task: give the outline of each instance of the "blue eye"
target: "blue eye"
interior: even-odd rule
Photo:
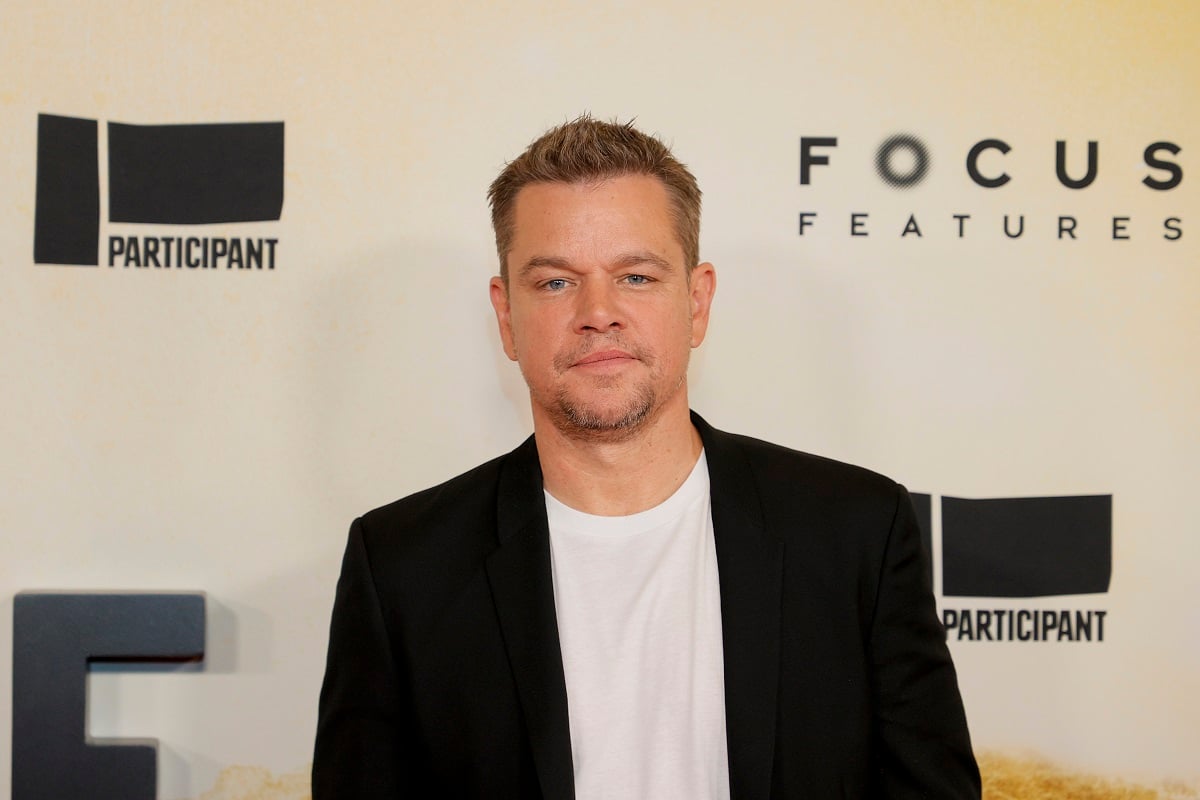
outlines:
[[[649,279],[647,276],[634,274],[626,277],[627,282],[636,285],[643,285],[649,283]]]
[[[557,291],[566,287],[566,279],[551,279],[544,284],[545,288],[552,291]]]

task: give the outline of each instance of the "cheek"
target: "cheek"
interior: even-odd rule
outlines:
[[[514,320],[514,329],[517,336],[526,341],[534,341],[542,336],[542,330],[545,326],[544,320],[541,315],[533,314],[523,314]]]
[[[553,359],[556,339],[552,333],[552,329],[543,315],[523,315],[512,320],[512,338],[523,368],[538,371],[548,368]]]
[[[654,339],[658,357],[664,366],[673,365],[667,369],[673,369],[686,364],[690,356],[693,329],[690,315],[677,313],[673,309],[670,316],[663,319],[656,331]]]

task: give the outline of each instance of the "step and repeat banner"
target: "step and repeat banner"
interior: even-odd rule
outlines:
[[[157,750],[128,748],[121,776],[163,799],[305,798],[331,602],[348,524],[358,513],[448,478],[513,447],[531,430],[523,382],[500,350],[486,285],[496,266],[484,190],[501,167],[544,129],[587,111],[659,133],[695,172],[705,193],[702,253],[720,276],[709,337],[691,365],[692,404],[716,426],[872,467],[911,488],[932,556],[932,577],[990,797],[1200,797],[1200,212],[1200,8],[1190,2],[825,4],[663,2],[600,4],[522,1],[505,4],[8,3],[0,12],[0,369],[0,538],[0,754],[82,754],[101,739],[157,739]],[[49,714],[75,728],[46,732]]]

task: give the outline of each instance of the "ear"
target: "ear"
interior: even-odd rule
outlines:
[[[691,307],[691,345],[694,349],[699,346],[704,340],[709,320],[709,315],[716,287],[716,279],[715,268],[711,263],[705,262],[696,266],[692,271],[689,278],[689,300]]]
[[[490,279],[489,289],[491,302],[496,316],[500,335],[504,352],[510,360],[517,361],[517,356],[515,342],[513,336],[511,320],[511,308],[509,300],[508,290],[503,280],[499,276],[495,276]]]

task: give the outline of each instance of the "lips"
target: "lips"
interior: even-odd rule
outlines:
[[[633,360],[633,356],[627,352],[616,349],[609,349],[592,353],[577,360],[572,366],[585,366],[605,364],[611,362],[615,363],[624,360]]]

